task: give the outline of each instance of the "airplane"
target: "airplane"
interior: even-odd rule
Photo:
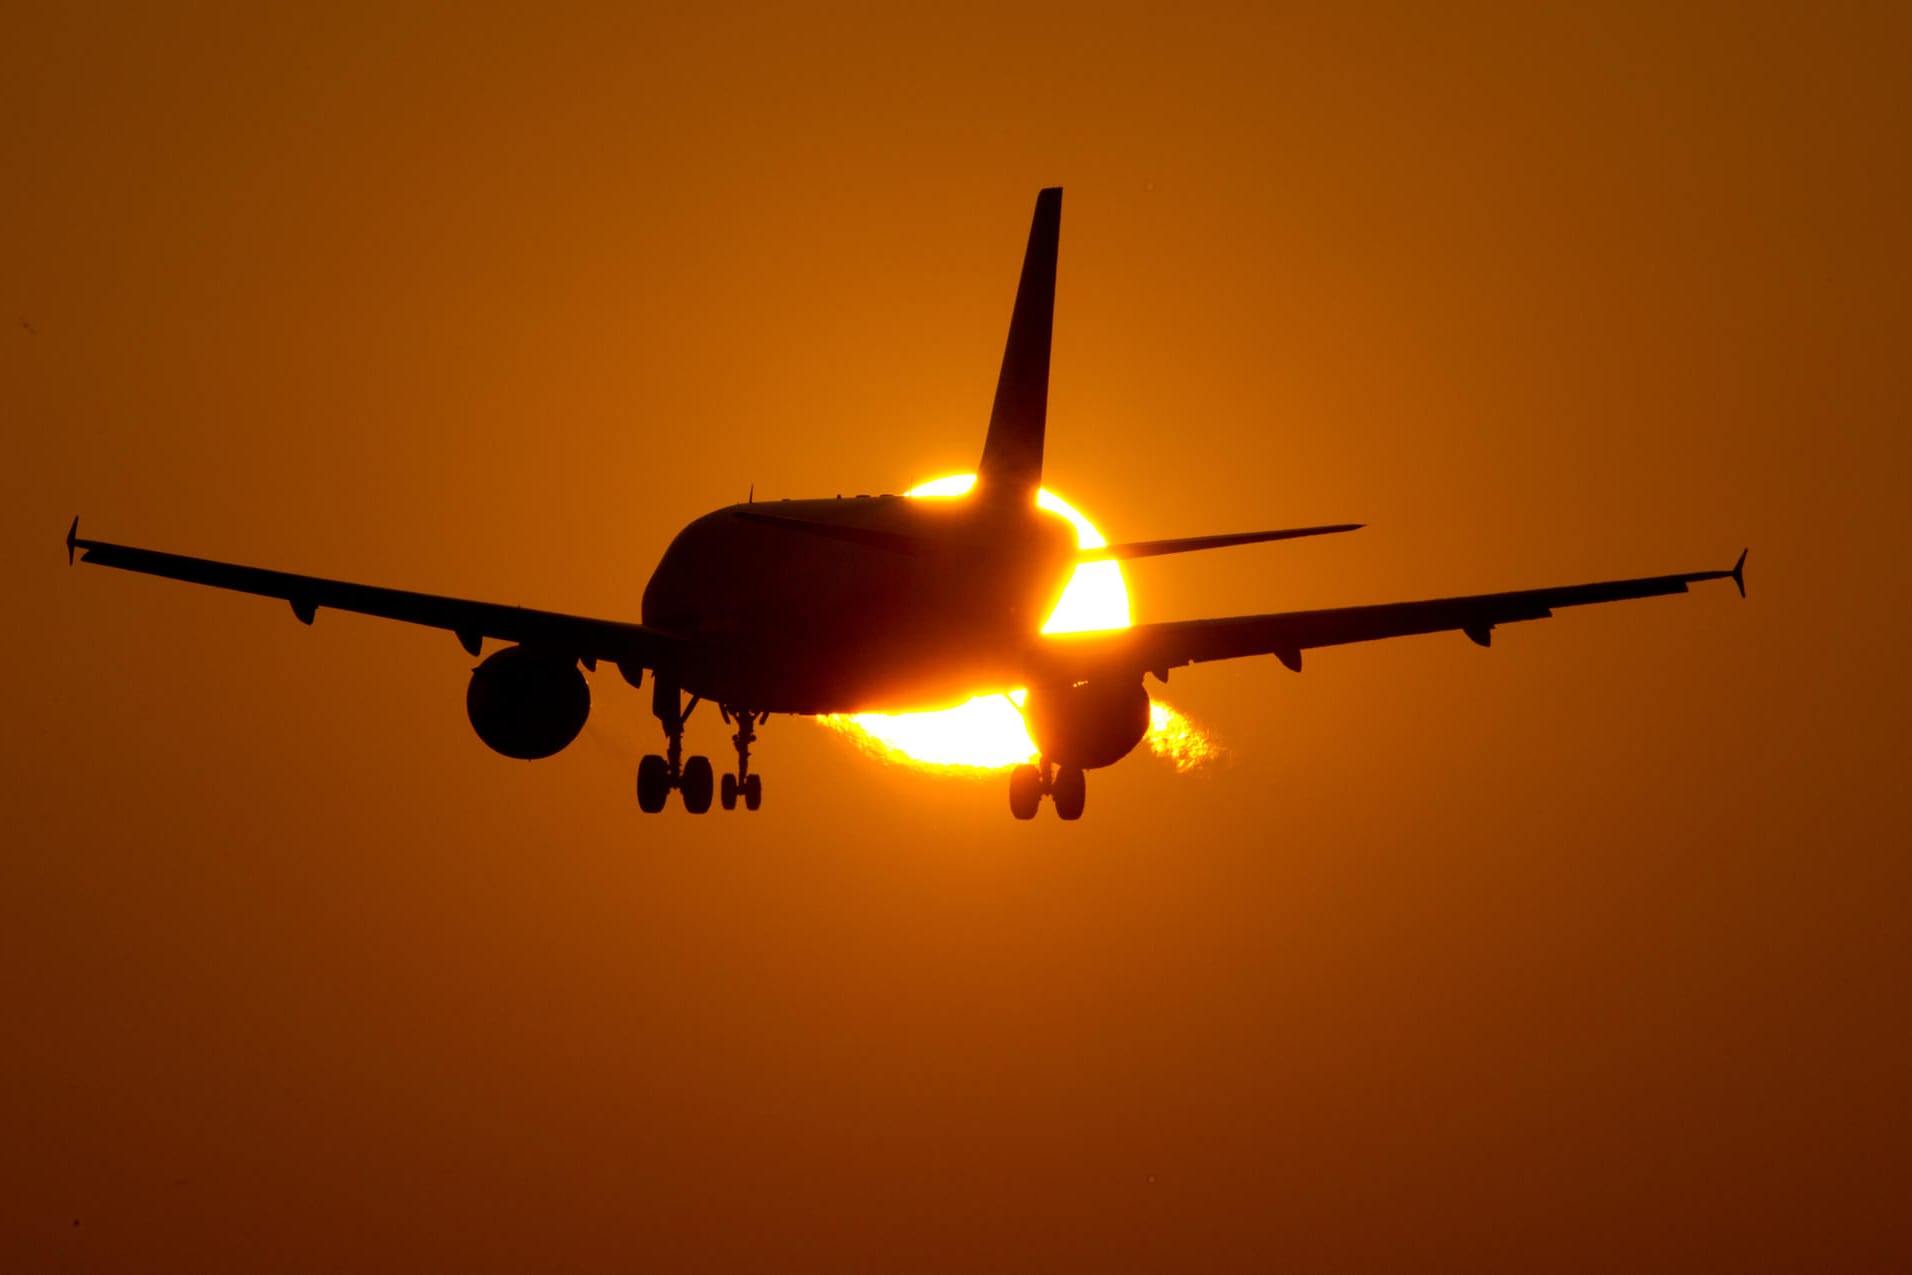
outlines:
[[[283,600],[307,626],[321,608],[360,613],[449,631],[474,660],[487,640],[506,643],[474,667],[465,698],[470,725],[487,746],[508,758],[539,759],[558,753],[581,733],[591,706],[586,672],[608,663],[634,688],[648,675],[665,751],[643,756],[635,773],[639,808],[655,814],[675,791],[690,814],[707,813],[715,789],[725,810],[760,808],[763,780],[750,766],[755,734],[771,715],[915,711],[949,707],[980,695],[1026,688],[1021,710],[1038,755],[1009,774],[1009,804],[1015,819],[1033,819],[1045,797],[1064,821],[1082,817],[1088,770],[1109,767],[1130,753],[1150,729],[1150,699],[1143,680],[1189,664],[1270,654],[1297,674],[1307,649],[1453,630],[1486,647],[1496,626],[1550,617],[1558,608],[1678,593],[1699,582],[1730,578],[1744,597],[1744,550],[1731,568],[1488,594],[1293,612],[1147,623],[1107,631],[1045,635],[1040,628],[1079,562],[1134,559],[1349,532],[1353,523],[1135,542],[1082,551],[1068,522],[1039,508],[1062,190],[1038,193],[976,482],[964,498],[927,500],[894,495],[741,503],[695,519],[672,540],[642,593],[640,621],[595,618],[327,579],[80,538],[76,516],[66,536],[68,559]],[[686,720],[706,701],[732,726],[736,765],[716,785],[708,757],[682,755]]]

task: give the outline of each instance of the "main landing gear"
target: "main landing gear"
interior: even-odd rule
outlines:
[[[734,722],[738,729],[732,740],[739,756],[736,774],[725,773],[719,791],[709,758],[701,755],[682,757],[683,726],[701,701],[695,694],[686,705],[678,687],[653,680],[653,710],[665,732],[668,746],[665,755],[645,755],[638,766],[636,785],[639,806],[645,813],[661,812],[672,790],[680,791],[686,812],[699,815],[709,810],[714,792],[719,794],[724,810],[734,809],[740,794],[747,810],[758,810],[762,797],[761,777],[749,772],[749,748],[755,737],[755,727],[769,715],[719,706],[725,720]]]
[[[724,810],[734,810],[740,794],[747,810],[754,811],[760,807],[762,796],[761,777],[749,771],[749,749],[755,738],[755,727],[767,719],[769,713],[757,713],[720,706],[720,711],[726,720],[735,724],[738,728],[732,739],[738,758],[738,768],[735,775],[727,773],[721,778],[720,799]]]
[[[1077,820],[1082,816],[1086,802],[1086,780],[1082,769],[1075,767],[1058,767],[1045,758],[1037,765],[1024,764],[1015,768],[1010,774],[1009,803],[1012,814],[1019,820],[1034,819],[1044,794],[1051,797],[1058,816],[1065,821]]]

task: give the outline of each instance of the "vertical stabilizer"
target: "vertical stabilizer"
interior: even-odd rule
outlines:
[[[1038,195],[983,454],[978,469],[977,491],[990,497],[1033,500],[1041,482],[1062,189],[1044,189]]]

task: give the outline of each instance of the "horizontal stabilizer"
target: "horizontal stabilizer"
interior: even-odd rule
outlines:
[[[1083,549],[1078,552],[1078,561],[1126,560],[1347,532],[1359,529],[1365,524],[1338,524],[1331,525],[1124,543],[1093,549]]]

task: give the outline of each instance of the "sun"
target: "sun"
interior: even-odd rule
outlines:
[[[946,710],[900,714],[835,714],[817,719],[881,759],[928,769],[970,773],[1004,771],[1037,756],[1019,711],[1024,692],[1017,690],[1004,695],[986,695]],[[1117,561],[1078,564],[1043,628],[1045,634],[1128,628],[1131,616],[1125,578]],[[1152,751],[1179,770],[1191,770],[1215,756],[1215,744],[1183,715],[1158,700],[1153,703],[1148,741]],[[1086,517],[1048,489],[1039,490],[1037,505],[1070,521],[1082,548],[1102,548],[1108,543]],[[974,473],[939,478],[904,493],[913,498],[946,498],[965,495],[976,481]]]

